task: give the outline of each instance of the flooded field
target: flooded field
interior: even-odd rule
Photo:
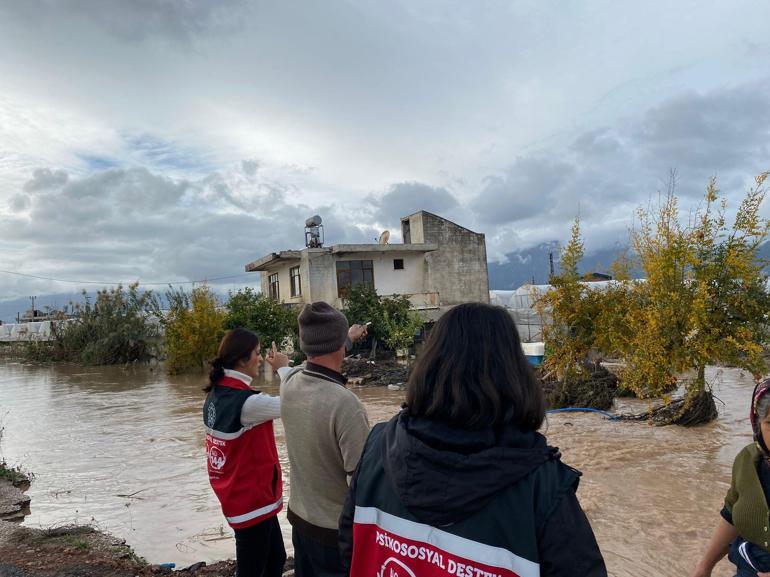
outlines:
[[[71,523],[92,523],[126,540],[151,562],[176,562],[178,566],[200,560],[210,561],[234,556],[234,543],[206,477],[201,409],[203,377],[168,377],[159,369],[37,367],[0,360],[0,424],[5,427],[0,453],[11,464],[20,464],[37,475],[30,490],[32,509],[24,524],[37,527]],[[736,370],[711,370],[721,416],[717,422],[695,429],[657,428],[641,423],[607,421],[596,414],[551,414],[543,431],[551,444],[561,447],[564,461],[584,472],[578,495],[592,523],[612,576],[621,577],[688,575],[716,524],[723,497],[729,483],[732,458],[751,438],[746,409],[753,384],[750,377]],[[398,410],[404,393],[380,388],[353,388],[367,407],[372,424],[387,419]],[[618,411],[642,411],[646,403],[620,399]],[[275,427],[283,466],[287,465],[280,420]],[[713,577],[729,577],[731,565],[723,560]],[[260,385],[264,391],[277,394],[278,381],[267,379]],[[288,549],[290,532],[284,514],[281,518]]]

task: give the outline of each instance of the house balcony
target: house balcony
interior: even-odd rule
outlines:
[[[438,292],[423,292],[419,293],[412,293],[400,295],[379,295],[383,298],[395,296],[407,296],[411,304],[411,308],[414,310],[427,310],[438,309],[440,300]],[[341,298],[336,298],[335,307],[341,310],[345,307],[345,299]]]

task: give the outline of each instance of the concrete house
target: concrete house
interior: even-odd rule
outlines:
[[[346,291],[357,283],[372,285],[382,297],[395,294],[407,295],[415,309],[438,311],[463,302],[489,302],[488,278],[485,237],[429,212],[420,211],[401,219],[402,244],[387,244],[388,235],[384,232],[379,244],[346,244],[323,246],[321,219],[316,216],[306,222],[306,247],[301,250],[287,250],[268,254],[244,266],[247,272],[261,272],[261,290],[283,304],[301,304],[322,300],[342,309]]]

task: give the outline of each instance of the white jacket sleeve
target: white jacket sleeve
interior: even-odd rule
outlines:
[[[280,397],[275,397],[262,393],[248,397],[242,408],[240,420],[243,427],[254,426],[280,417]]]
[[[280,417],[280,397],[275,397],[262,393],[250,396],[243,405],[241,413],[241,424],[245,427],[254,426]],[[288,373],[292,369],[289,367],[282,367],[276,370],[282,382]]]

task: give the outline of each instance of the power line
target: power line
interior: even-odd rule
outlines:
[[[188,281],[150,282],[141,282],[136,280],[130,281],[106,282],[99,281],[79,280],[62,279],[25,273],[0,269],[0,273],[37,279],[66,283],[79,284],[120,285],[128,285],[136,282],[143,286],[159,286],[176,285],[199,284],[214,281],[236,278],[253,275],[253,273],[244,273],[232,275],[208,278],[200,280]]]

